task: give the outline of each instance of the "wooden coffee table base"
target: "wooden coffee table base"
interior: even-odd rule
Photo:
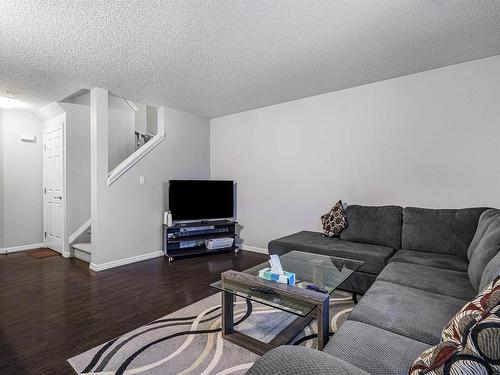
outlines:
[[[222,337],[227,340],[233,343],[257,354],[262,355],[268,351],[281,345],[290,344],[296,336],[306,328],[313,320],[316,316],[318,324],[318,350],[322,350],[329,340],[329,298],[324,299],[322,303],[318,303],[316,309],[306,317],[298,317],[274,338],[268,343],[263,342],[252,337],[237,331],[234,328],[234,308],[235,296],[228,292],[221,292],[222,296]]]

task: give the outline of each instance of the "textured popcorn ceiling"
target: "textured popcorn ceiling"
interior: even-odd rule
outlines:
[[[488,56],[500,54],[500,1],[316,1],[206,1],[202,2],[132,1],[44,1],[0,0],[0,96],[6,90],[19,93],[18,98],[33,108],[61,99],[82,88],[101,87],[138,101],[165,105],[199,114],[210,118],[295,99]]]

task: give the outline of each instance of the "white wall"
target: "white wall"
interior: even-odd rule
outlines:
[[[20,110],[11,109],[3,111],[3,226],[4,248],[43,243],[43,202],[42,198],[43,178],[43,124],[39,117],[32,113]],[[22,133],[36,136],[37,142],[24,142],[19,139]]]
[[[108,267],[110,263],[133,257],[139,257],[161,251],[161,225],[163,221],[163,212],[167,205],[166,199],[169,179],[209,178],[209,159],[210,155],[209,136],[210,129],[208,120],[188,113],[166,108],[164,119],[166,138],[160,144],[111,185],[107,186],[107,93],[106,89],[94,88],[91,93],[91,114],[92,216],[93,220],[92,227],[92,269]],[[145,176],[146,184],[141,186],[138,179],[140,175]]]
[[[320,218],[339,198],[348,203],[374,205],[391,204],[433,207],[500,206],[500,56],[484,59],[254,110],[211,120],[211,178],[236,180],[238,187],[238,219],[243,227],[241,236],[246,245],[265,248],[269,240],[301,230],[320,230]]]
[[[146,107],[146,132],[153,135],[157,134],[158,130],[158,109],[152,106],[148,105]],[[136,126],[137,128],[137,123]]]
[[[146,104],[134,102],[138,109],[135,113],[135,130],[142,133],[148,133],[153,135],[157,135],[158,119],[158,108]]]
[[[67,218],[66,216],[67,234],[68,238],[91,217],[90,202],[90,106],[85,104],[58,103],[64,110],[66,114],[66,204]]]
[[[108,138],[109,142],[108,151],[109,149],[108,170],[111,171],[135,151],[135,113],[123,99],[109,94],[108,104],[109,102],[109,133]]]
[[[4,210],[3,199],[4,191],[3,180],[4,182],[3,173],[3,109],[0,108],[0,249],[3,249],[4,245],[4,219],[3,214]]]

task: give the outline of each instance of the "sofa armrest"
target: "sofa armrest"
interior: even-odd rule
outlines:
[[[369,375],[368,373],[348,363],[337,358],[317,350],[298,346],[281,346],[268,352],[258,360],[255,363],[248,371],[245,375],[347,375]]]

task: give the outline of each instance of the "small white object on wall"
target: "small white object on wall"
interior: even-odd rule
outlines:
[[[37,141],[37,139],[35,135],[27,134],[21,134],[20,139],[21,141],[26,142],[31,142],[36,143]]]

